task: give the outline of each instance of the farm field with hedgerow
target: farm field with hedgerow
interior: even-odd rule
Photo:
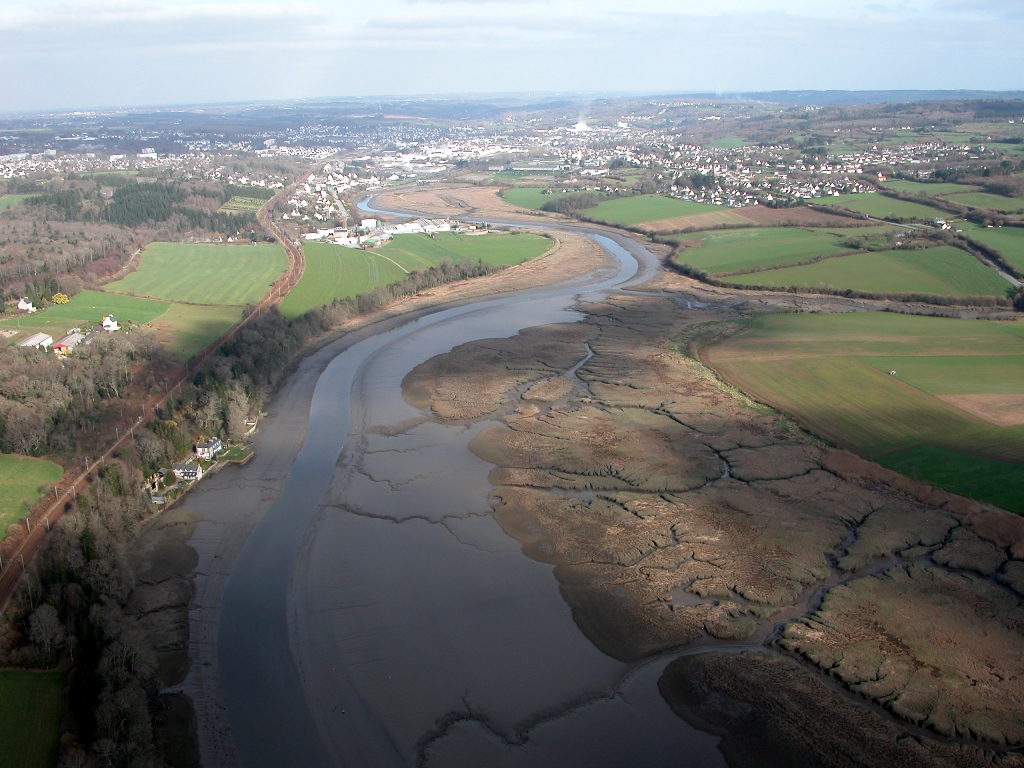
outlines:
[[[674,256],[677,263],[690,265],[714,275],[743,270],[790,264],[851,250],[843,246],[843,235],[829,231],[785,227],[745,228],[705,232],[693,235],[669,237],[684,247]]]
[[[630,226],[656,221],[694,215],[721,212],[725,209],[721,206],[686,201],[659,195],[642,195],[619,198],[605,201],[585,210],[585,216],[590,219],[613,225]]]
[[[894,250],[860,253],[829,259],[806,265],[770,270],[727,278],[730,282],[738,285],[782,288],[792,286],[813,289],[817,287],[878,293],[917,293],[950,296],[1004,296],[1010,284],[967,252],[949,245],[916,250]]]
[[[151,243],[140,255],[138,268],[124,278],[105,286],[106,291],[121,294],[197,304],[242,306],[258,303],[277,279],[287,269],[288,259],[283,247],[278,244],[236,245],[169,243]]]
[[[938,218],[945,218],[950,215],[941,210],[910,201],[896,199],[877,193],[861,193],[815,199],[813,204],[840,208],[878,218],[916,219],[928,221]]]
[[[1016,227],[997,227],[989,228],[983,227],[969,231],[967,236],[971,239],[995,249],[1012,265],[1020,271],[1024,273],[1024,228]]]
[[[86,332],[101,322],[104,316],[112,314],[122,327],[139,326],[144,330],[154,330],[163,349],[174,360],[185,360],[198,352],[241,319],[242,306],[212,306],[184,304],[89,290],[74,295],[66,305],[52,305],[33,314],[0,320],[0,329],[18,329],[22,332],[10,340],[14,342],[34,332],[41,331],[52,335],[55,340],[72,328],[79,328]]]
[[[434,238],[424,234],[397,235],[391,242],[377,249],[362,250],[326,243],[311,242],[305,245],[306,267],[302,279],[282,300],[281,311],[287,317],[295,317],[337,299],[354,297],[378,287],[403,280],[412,270],[429,268],[446,259],[453,261],[469,260],[498,265],[512,265],[540,256],[552,246],[552,240],[544,236],[525,233],[489,233],[485,235],[466,235],[451,233],[438,233]]]
[[[0,454],[0,531],[6,531],[7,527],[26,515],[24,504],[33,505],[41,497],[40,488],[46,489],[57,483],[63,475],[63,468],[52,462],[37,458],[8,454]]]
[[[995,478],[1024,473],[1024,323],[938,318],[887,313],[765,315],[754,319],[746,331],[702,349],[701,358],[733,384],[756,398],[790,414],[812,431],[862,455],[898,469],[898,463],[917,464],[923,479],[960,493],[974,485],[971,495],[994,503],[1011,504],[1010,496],[997,494],[996,484],[975,482],[975,464]],[[923,446],[942,450],[943,462],[931,465],[919,458]],[[971,462],[958,462],[958,457],[972,455]]]

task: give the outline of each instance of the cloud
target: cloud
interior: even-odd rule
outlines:
[[[614,91],[761,90],[817,88],[1015,88],[1024,80],[1024,62],[1018,51],[1024,23],[1009,0],[924,0],[883,2],[876,7],[833,0],[635,0],[628,6],[609,0],[378,0],[373,5],[324,0],[288,3],[246,2],[101,2],[23,5],[0,0],[0,67],[19,76],[0,79],[0,110],[128,104],[157,104],[352,95],[516,91]],[[993,13],[1009,13],[999,25],[985,19]]]

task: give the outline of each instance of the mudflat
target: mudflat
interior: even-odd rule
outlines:
[[[713,664],[715,680],[761,679],[769,694],[736,698],[755,710],[778,755],[794,756],[797,765],[924,765],[1015,765],[1016,756],[943,745],[918,734],[913,744],[902,741],[908,727],[981,745],[1021,744],[1019,678],[1024,642],[1020,555],[1024,542],[1018,516],[930,488],[821,443],[778,413],[729,387],[691,355],[698,342],[730,333],[750,307],[708,306],[688,291],[693,284],[662,275],[658,280],[659,295],[620,294],[582,307],[586,322],[531,329],[515,338],[467,343],[416,368],[404,380],[406,397],[439,421],[485,419],[502,422],[479,433],[469,447],[493,465],[495,518],[533,560],[554,564],[561,591],[582,631],[604,652],[626,662],[690,645],[764,644],[770,655],[727,654],[680,659],[688,672],[666,675],[661,686],[668,702]],[[805,721],[817,708],[837,708],[844,715],[815,722],[819,745],[774,724],[781,716]],[[722,724],[716,697],[687,695],[695,716],[726,733],[737,722]],[[730,755],[737,765],[775,765],[739,746]],[[820,759],[820,746],[848,744],[845,755]],[[826,687],[809,675],[812,667],[827,672],[837,683]],[[878,702],[878,708],[857,707],[854,695]],[[539,385],[555,396],[531,396]],[[748,748],[762,736],[742,738]],[[822,301],[825,311],[844,306]]]

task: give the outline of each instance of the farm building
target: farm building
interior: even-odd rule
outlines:
[[[119,326],[113,315],[108,315],[103,318],[102,325],[103,329],[109,332],[113,332],[119,330]]]
[[[196,444],[196,453],[199,458],[207,461],[211,460],[225,448],[220,438],[215,437],[213,438]]]
[[[32,302],[26,297],[22,297],[19,301],[17,305],[18,310],[27,312],[31,314],[36,312],[37,308],[34,307]]]
[[[195,462],[181,462],[173,465],[172,469],[177,479],[183,481],[188,481],[197,480],[201,478],[203,474],[202,466]]]
[[[42,332],[34,334],[19,342],[17,346],[25,348],[31,347],[38,349],[41,347],[48,349],[53,343],[53,337]]]
[[[69,354],[86,338],[84,334],[74,331],[62,337],[54,344],[52,348],[54,352],[65,355]]]

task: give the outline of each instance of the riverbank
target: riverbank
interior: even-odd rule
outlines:
[[[254,458],[244,467],[228,466],[190,493],[178,508],[196,514],[199,520],[189,544],[197,553],[198,563],[194,571],[195,595],[191,602],[189,630],[189,672],[184,681],[165,692],[187,694],[196,709],[198,747],[206,766],[228,766],[238,764],[218,678],[217,648],[220,612],[225,583],[237,558],[252,531],[280,492],[306,436],[309,409],[316,383],[332,359],[359,342],[446,307],[454,306],[490,295],[532,290],[600,270],[608,264],[608,255],[586,237],[559,232],[555,246],[542,258],[475,280],[437,286],[429,295],[408,296],[376,311],[350,319],[339,329],[313,341],[267,409],[268,414],[253,437]]]

